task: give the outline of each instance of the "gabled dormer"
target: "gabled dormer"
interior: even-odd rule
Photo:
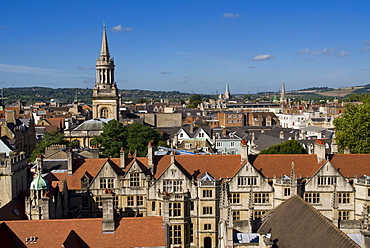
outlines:
[[[145,186],[146,172],[146,168],[141,162],[136,159],[134,159],[126,172],[124,176],[124,181],[123,186],[125,187],[136,188],[143,187]]]
[[[186,132],[184,128],[180,128],[176,134],[177,134],[179,140],[188,139],[190,139],[190,137],[188,133]]]
[[[87,189],[89,187],[91,180],[92,182],[93,177],[87,172],[85,172],[85,174],[80,178],[81,186],[82,189]]]
[[[102,166],[96,176],[92,180],[90,186],[90,190],[100,190],[98,194],[102,194],[104,189],[115,189],[120,187],[119,177],[123,175],[123,171],[115,164],[109,159],[107,159]]]
[[[194,136],[195,139],[207,139],[207,140],[211,139],[210,135],[201,127],[199,127],[196,132]]]

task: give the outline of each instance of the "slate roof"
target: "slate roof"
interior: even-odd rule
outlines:
[[[275,247],[284,248],[294,248],[298,247],[313,248],[319,247],[332,248],[356,248],[360,247],[330,221],[309,204],[303,200],[300,196],[296,195],[287,200],[270,212],[269,217],[262,224],[258,231],[259,233],[264,234],[271,233],[271,240],[275,242]]]
[[[103,234],[102,229],[102,218],[86,219],[69,219],[47,220],[6,221],[5,223],[0,224],[0,237],[7,237],[3,235],[13,232],[15,235],[9,240],[7,240],[10,245],[9,247],[25,247],[26,238],[33,237],[37,237],[37,243],[28,245],[34,247],[62,247],[63,244],[73,244],[69,247],[83,247],[84,243],[91,247],[165,247],[165,230],[163,227],[163,221],[162,217],[142,217],[138,218],[122,218],[119,222],[117,229],[113,233]],[[11,246],[14,242],[17,246]]]

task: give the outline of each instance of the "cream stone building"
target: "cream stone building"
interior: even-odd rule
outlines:
[[[113,58],[110,57],[106,32],[106,28],[104,24],[103,36],[102,39],[102,44],[100,56],[97,60],[96,67],[96,81],[95,85],[93,89],[92,102],[93,114],[93,118],[109,118],[119,120],[119,98],[117,86],[114,80],[114,67],[115,67]]]
[[[113,193],[116,215],[123,217],[147,217],[162,216],[169,229],[169,239],[172,247],[245,247],[253,245],[252,241],[241,241],[236,238],[241,235],[258,236],[256,233],[261,223],[270,215],[271,211],[294,195],[298,195],[346,233],[359,233],[370,204],[370,178],[363,175],[370,175],[369,155],[337,154],[325,157],[325,154],[289,155],[248,155],[246,142],[242,140],[240,155],[173,155],[155,156],[151,143],[148,145],[148,157],[125,157],[123,150],[120,158],[78,159],[69,158],[68,171],[52,171],[48,177],[52,180],[51,184],[63,181],[68,186],[70,209],[70,215],[78,212],[86,217],[101,217],[103,204],[102,197],[107,189]],[[259,235],[259,247],[268,247]]]

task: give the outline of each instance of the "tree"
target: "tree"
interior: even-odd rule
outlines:
[[[30,156],[29,161],[35,161],[38,155],[40,154],[44,154],[46,148],[54,144],[59,144],[68,146],[72,146],[72,147],[76,145],[76,141],[70,142],[69,142],[64,138],[64,134],[56,131],[49,131],[51,132],[46,132],[43,139],[40,143],[38,143],[36,148],[32,152]]]
[[[202,98],[201,95],[197,94],[193,95],[192,95],[189,100],[189,104],[188,107],[191,108],[196,108],[198,105],[199,104],[202,102]]]
[[[336,141],[338,146],[339,152],[343,152],[345,148],[349,148],[352,153],[370,153],[370,94],[363,97],[363,104],[347,104],[345,110],[341,116],[334,120]]]
[[[125,126],[121,123],[116,120],[112,120],[103,125],[103,131],[101,135],[94,138],[92,142],[94,144],[98,144],[101,152],[101,155],[105,157],[119,157],[121,147],[125,147],[124,148],[127,153],[129,151],[136,152],[138,156],[147,156],[147,146],[149,141],[154,141],[154,145],[158,145],[158,141],[163,145],[163,138],[161,134],[157,130],[153,129],[148,126],[144,126],[137,122],[133,122],[131,125]]]
[[[121,147],[125,147],[127,143],[126,138],[126,127],[120,122],[116,120],[112,120],[107,123],[103,123],[103,132],[99,136],[93,137],[92,144],[98,144],[101,154],[105,157],[119,157]]]
[[[142,156],[146,156],[147,154],[147,146],[149,141],[154,141],[154,146],[158,145],[158,142],[163,140],[163,138],[159,131],[151,128],[148,126],[144,126],[137,122],[135,122],[127,126],[126,130],[127,144],[126,150],[135,151],[136,151],[137,155]]]
[[[307,154],[307,152],[301,145],[299,141],[295,140],[289,140],[280,144],[274,145],[261,151],[259,154]]]

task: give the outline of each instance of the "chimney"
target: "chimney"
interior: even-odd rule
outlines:
[[[174,145],[177,149],[178,141],[178,134],[175,134],[174,137]]]
[[[280,139],[284,140],[284,132],[282,131],[280,131],[279,138]]]
[[[247,142],[244,138],[243,140],[241,140],[240,148],[241,160],[244,161],[248,161],[248,147]]]
[[[217,135],[213,134],[212,139],[212,143],[215,147],[216,143],[216,136]]]
[[[225,137],[227,135],[227,131],[225,127],[223,127],[222,130],[222,136]]]
[[[125,148],[121,147],[120,154],[120,167],[121,169],[125,169],[126,165],[124,164],[126,164],[125,157],[124,149]]]
[[[307,132],[306,131],[302,131],[302,140],[306,140],[306,134]]]
[[[102,210],[103,214],[102,225],[102,232],[105,233],[111,233],[115,231],[115,223],[114,214],[115,216],[114,207],[114,196],[110,190],[105,190],[104,194],[101,196],[103,208]]]
[[[325,149],[325,142],[323,140],[317,139],[314,145],[314,152],[317,156],[319,162],[320,162],[325,159],[326,152]]]
[[[154,156],[153,143],[154,141],[152,140],[148,142],[148,169],[150,169],[153,173],[154,161]]]
[[[15,118],[15,112],[16,111],[7,109],[6,111],[5,109],[5,117],[6,123],[16,123]]]
[[[69,150],[68,148],[67,157],[68,173],[68,175],[72,175],[73,171],[73,152],[71,148]]]
[[[193,133],[194,131],[194,124],[192,121],[190,124],[190,133]]]
[[[175,162],[175,153],[176,152],[172,151],[170,157],[171,155],[171,164],[174,164]]]
[[[99,150],[98,145],[93,145],[90,149],[90,158],[99,158]]]
[[[345,147],[344,150],[344,154],[350,154],[350,150],[349,147]]]

